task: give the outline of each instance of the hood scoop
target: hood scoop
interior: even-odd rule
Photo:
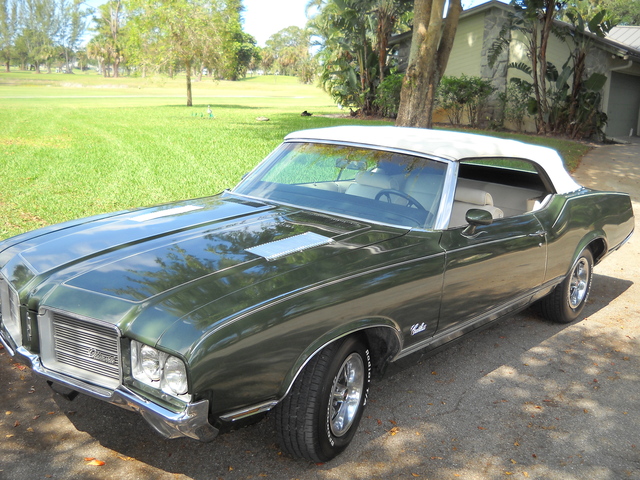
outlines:
[[[312,248],[332,243],[334,239],[311,232],[306,233],[267,243],[246,249],[247,252],[260,256],[269,261],[272,261],[290,254],[300,252]]]

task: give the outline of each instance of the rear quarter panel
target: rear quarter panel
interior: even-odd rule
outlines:
[[[596,191],[584,188],[572,194],[555,196],[548,206],[536,214],[547,231],[548,253],[546,280],[551,281],[565,276],[581,251],[594,240],[602,239],[605,243],[605,250],[596,258],[596,262],[600,261],[606,254],[617,247],[634,231],[634,217],[630,198],[626,193]]]

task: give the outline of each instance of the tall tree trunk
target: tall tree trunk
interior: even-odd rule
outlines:
[[[187,90],[187,106],[191,106],[193,105],[192,100],[192,95],[191,72],[191,60],[186,60],[185,63],[186,82]]]
[[[462,9],[460,0],[450,0],[446,19],[442,19],[446,0],[414,0],[414,22],[412,42],[407,71],[403,83],[399,110],[395,125],[428,128],[432,128],[432,118],[436,97],[436,90],[446,67],[453,44],[460,14]]]

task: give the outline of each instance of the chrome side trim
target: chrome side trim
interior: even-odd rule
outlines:
[[[394,333],[400,347],[400,351],[402,350],[403,340],[399,327],[394,328],[387,324],[379,323],[377,324],[370,324],[357,329],[348,331],[336,337],[332,338],[320,346],[309,355],[299,367],[290,382],[285,393],[282,398],[275,402],[277,404],[288,395],[295,382],[299,375],[313,357],[324,348],[330,344],[340,339],[358,332],[364,332],[371,329],[384,327]]]
[[[456,325],[430,338],[406,348],[398,353],[392,360],[392,362],[409,355],[419,350],[427,348],[434,349],[459,338],[476,329],[491,323],[503,317],[512,315],[522,310],[531,304],[532,300],[538,291],[543,289],[547,284],[544,285],[517,298],[478,317],[471,319],[460,325]]]
[[[634,234],[635,228],[633,228],[627,237],[621,242],[617,245],[609,249],[602,258],[606,258],[609,254],[615,252],[628,242]]]
[[[269,411],[270,410],[277,405],[278,401],[273,401],[265,402],[255,405],[251,406],[222,415],[219,418],[223,421],[229,422],[233,422],[250,416]]]

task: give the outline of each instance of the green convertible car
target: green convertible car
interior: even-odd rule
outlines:
[[[633,232],[634,216],[628,194],[596,191],[579,186],[566,171],[557,152],[546,148],[476,135],[408,128],[347,126],[294,132],[235,188],[215,196],[72,221],[0,241],[0,339],[8,353],[47,379],[59,392],[86,394],[139,412],[157,431],[168,438],[187,436],[208,442],[219,433],[272,412],[281,447],[294,456],[325,462],[341,452],[352,441],[367,401],[370,381],[389,364],[418,350],[441,347],[480,327],[536,303],[543,315],[556,322],[570,322],[579,316],[588,298],[594,265],[624,244]]]

